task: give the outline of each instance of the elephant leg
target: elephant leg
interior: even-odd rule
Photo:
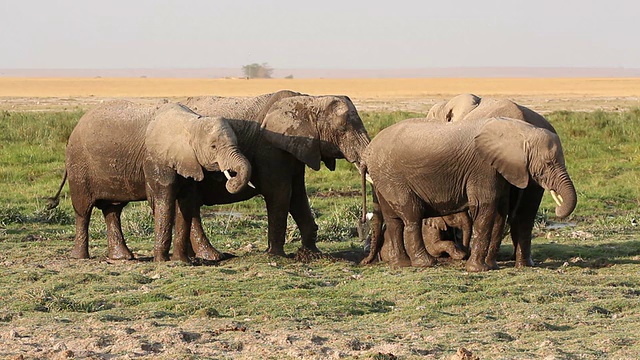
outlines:
[[[407,220],[404,221],[404,228],[403,232],[404,242],[404,246],[411,261],[411,265],[415,267],[430,267],[436,264],[436,260],[427,251],[424,244],[422,236],[422,220],[419,216],[417,219]]]
[[[289,207],[289,211],[297,225],[300,231],[302,240],[302,246],[310,251],[319,253],[320,251],[316,246],[317,238],[318,226],[316,223],[310,207],[304,181],[304,173],[305,171],[304,164],[300,164],[293,177],[290,203]]]
[[[212,246],[204,231],[201,218],[199,207],[195,207],[193,213],[190,232],[191,246],[195,257],[207,260],[218,261],[223,259],[225,256]]]
[[[393,267],[407,267],[411,266],[411,260],[405,250],[403,242],[403,234],[404,226],[402,221],[398,218],[389,218],[385,217],[386,228],[383,233],[384,240],[380,252],[380,257],[381,261],[388,262]]]
[[[155,239],[154,246],[154,261],[168,261],[173,227],[173,223],[175,218],[175,191],[170,185],[169,187],[162,189],[160,193],[153,196],[154,230]]]
[[[130,260],[134,259],[134,255],[127,246],[122,232],[121,221],[121,216],[122,210],[127,203],[122,203],[115,205],[108,205],[102,209],[107,229],[108,258],[115,260]]]
[[[175,212],[175,234],[173,252],[171,259],[190,263],[190,258],[194,252],[189,239],[193,213],[193,207],[191,199],[186,198],[182,198],[176,201]]]
[[[397,216],[384,197],[378,194],[377,198],[377,202],[379,210],[379,214],[384,220],[386,227],[383,232],[381,223],[378,230],[374,225],[374,232],[378,231],[379,235],[373,234],[373,236],[377,236],[383,239],[382,245],[380,249],[380,260],[388,263],[393,267],[406,267],[411,266],[411,261],[405,250],[403,238],[404,225],[401,219]],[[374,213],[376,211],[374,202]]]
[[[267,209],[268,221],[268,247],[266,251],[269,255],[286,256],[284,248],[287,220],[291,195],[291,187],[280,184],[280,186],[271,188],[264,195]]]
[[[472,234],[472,224],[471,220],[466,212],[462,215],[464,217],[461,221],[460,225],[462,232],[463,230],[462,239],[462,243],[464,248],[468,253]]]
[[[544,193],[544,189],[538,186],[530,186],[525,189],[519,206],[510,222],[511,230],[511,237],[514,245],[515,261],[515,267],[522,268],[520,267],[534,266],[531,250],[532,231],[536,215]]]
[[[508,209],[508,205],[506,203],[499,205],[499,209],[495,215],[491,236],[491,238],[487,254],[486,261],[487,265],[493,270],[499,269],[497,262],[497,256],[502,239],[504,235],[506,217],[506,213]]]
[[[470,255],[466,263],[466,269],[470,272],[477,272],[490,270],[491,268],[486,262],[487,255],[493,229],[494,218],[496,210],[496,206],[482,206],[482,204],[475,209],[470,209],[473,219],[473,240],[471,243]]]
[[[79,211],[77,207],[74,204],[76,221],[75,224],[76,230],[74,246],[71,252],[70,257],[77,259],[89,259],[88,243],[89,239],[88,237],[89,223],[92,210],[93,206],[88,206],[88,207]]]
[[[380,250],[384,242],[384,232],[383,227],[384,223],[380,205],[379,202],[378,197],[374,188],[372,192],[373,204],[373,208],[372,217],[370,221],[371,230],[371,234],[369,248],[369,253],[367,257],[361,261],[361,264],[369,264],[373,262],[376,257],[380,252]]]

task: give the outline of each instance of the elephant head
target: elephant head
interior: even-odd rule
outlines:
[[[449,100],[440,102],[432,106],[427,115],[427,118],[439,120],[443,120],[448,122],[462,119],[480,104],[481,98],[473,94],[460,94]]]
[[[345,96],[294,96],[280,100],[271,107],[266,115],[262,124],[263,136],[275,146],[290,153],[313,169],[319,171],[321,160],[331,170],[335,170],[335,159],[343,158],[361,168],[361,155],[370,140],[368,135],[355,107],[349,98]]]
[[[193,112],[185,106],[177,104],[170,104],[158,110],[154,119],[147,128],[145,143],[147,151],[152,157],[154,161],[161,163],[174,169],[180,175],[200,182],[204,177],[203,168],[209,171],[223,171],[229,178],[226,184],[227,190],[231,193],[236,193],[242,190],[246,185],[250,185],[249,181],[251,177],[251,166],[248,160],[238,149],[236,136],[228,122],[223,117],[203,117]],[[231,178],[231,172],[236,175]]]
[[[546,129],[536,127],[519,120],[501,117],[488,119],[474,140],[479,156],[489,163],[511,184],[521,189],[525,189],[531,179],[550,192],[557,205],[555,212],[558,217],[563,218],[571,214],[577,203],[576,191],[566,168],[563,152],[559,137],[554,133]]]

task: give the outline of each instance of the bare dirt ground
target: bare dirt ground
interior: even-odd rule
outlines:
[[[485,79],[261,79],[254,80],[234,79],[164,79],[124,78],[68,79],[0,78],[0,110],[57,110],[92,107],[101,102],[115,98],[130,98],[153,101],[158,98],[168,98],[180,101],[189,96],[209,95],[226,96],[253,96],[283,89],[288,89],[310,94],[342,94],[350,96],[360,111],[400,110],[426,113],[434,103],[461,93],[470,92],[482,96],[507,97],[543,113],[558,110],[587,111],[597,110],[614,111],[640,106],[640,79],[633,78],[559,79],[511,79],[507,78]]]

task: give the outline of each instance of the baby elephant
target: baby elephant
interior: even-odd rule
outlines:
[[[423,219],[422,232],[423,240],[426,248],[430,255],[435,257],[439,257],[446,253],[452,258],[458,260],[465,258],[469,248],[472,231],[472,222],[467,211],[465,211],[440,217],[432,217]],[[441,239],[441,233],[452,229],[457,228],[462,231],[462,250],[456,244],[455,233],[452,239]]]
[[[232,193],[240,191],[248,184],[251,176],[251,165],[238,148],[235,134],[226,120],[220,117],[204,117],[179,104],[140,105],[127,101],[119,100],[103,104],[86,113],[79,121],[70,136],[66,150],[66,166],[65,177],[51,205],[55,205],[68,174],[71,198],[76,217],[76,229],[75,244],[71,256],[77,258],[88,258],[88,231],[90,216],[94,207],[102,209],[107,225],[108,257],[112,259],[133,259],[133,255],[126,245],[122,234],[120,218],[123,207],[129,202],[149,199],[153,208],[155,227],[154,260],[159,261],[168,260],[174,222],[190,224],[197,203],[194,199],[197,181],[202,181],[205,171],[224,171],[237,174],[226,183],[227,190]],[[173,253],[185,254],[182,250]]]

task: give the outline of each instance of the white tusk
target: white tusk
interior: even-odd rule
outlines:
[[[228,170],[226,170],[223,172],[225,176],[228,179],[226,180],[230,180],[232,178]]]
[[[366,181],[367,181],[372,184],[373,184],[373,181],[369,174],[366,174]]]
[[[255,186],[249,181],[247,185],[250,186],[250,187],[255,189]]]
[[[553,199],[558,206],[562,206],[563,200],[561,196],[557,194],[554,190],[550,190],[550,193]]]

